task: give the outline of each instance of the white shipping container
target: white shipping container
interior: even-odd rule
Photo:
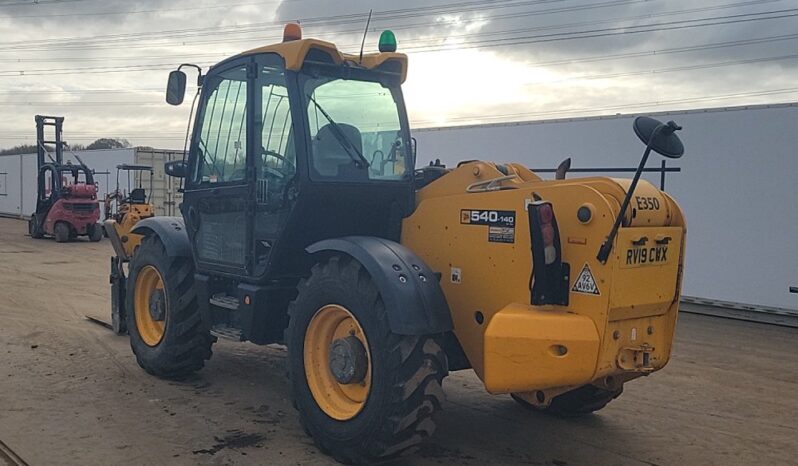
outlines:
[[[685,157],[667,164],[681,168],[681,172],[667,174],[665,188],[677,201],[685,212],[688,226],[683,294],[687,296],[764,307],[798,310],[798,295],[789,291],[789,286],[798,286],[798,144],[798,103],[657,113],[649,114],[663,121],[674,120],[685,128],[679,134],[686,148]],[[500,162],[519,162],[533,168],[553,168],[567,157],[572,157],[572,167],[637,167],[644,147],[632,130],[633,115],[610,116],[460,127],[418,129],[413,132],[418,142],[418,166],[438,157],[450,167],[462,160],[477,159]],[[653,153],[647,167],[658,167],[662,158]],[[659,174],[647,174],[646,178],[659,186]],[[568,178],[590,175],[569,173]]]
[[[184,152],[180,151],[137,149],[135,153],[135,164],[140,165],[147,165],[153,167],[153,187],[150,202],[155,206],[155,214],[158,216],[180,216],[179,205],[182,201],[182,193],[178,192],[181,185],[181,180],[166,175],[164,169],[164,163],[169,161],[182,160]]]
[[[180,181],[164,174],[164,162],[182,159],[182,151],[136,148],[122,149],[79,151],[74,151],[94,172],[94,178],[98,185],[98,198],[101,202],[108,193],[116,189],[117,175],[117,164],[137,164],[153,166],[153,189],[150,195],[157,215],[179,215],[178,205],[182,200],[182,194],[178,192]],[[36,206],[36,187],[37,179],[36,154],[0,155],[0,215],[26,217],[32,214]],[[78,164],[77,160],[70,151],[65,151],[63,160]],[[125,173],[120,173],[120,189],[128,190]],[[145,188],[150,189],[145,176]]]
[[[688,224],[684,294],[697,298],[798,311],[798,294],[789,293],[789,286],[798,286],[798,171],[798,103],[790,104],[708,109],[650,114],[664,121],[672,119],[685,127],[680,135],[686,146],[685,157],[667,164],[681,168],[681,173],[669,173],[666,178],[666,190],[673,195],[685,211]],[[418,141],[419,166],[437,158],[451,166],[462,160],[477,159],[500,162],[519,162],[533,168],[554,168],[566,157],[572,157],[574,168],[619,167],[636,167],[644,148],[632,131],[633,114],[608,117],[581,118],[455,127],[417,129],[412,132]],[[183,196],[178,192],[179,180],[164,176],[163,162],[182,158],[182,151],[134,149],[115,151],[84,151],[78,153],[96,171],[102,197],[115,187],[116,164],[127,163],[152,165],[155,170],[152,198],[158,215],[180,215],[177,208]],[[28,216],[35,207],[35,154],[0,156],[0,214]],[[662,158],[653,153],[647,166],[657,168]],[[659,174],[648,173],[644,177],[659,186]],[[627,173],[614,176],[632,177]],[[570,173],[569,177],[586,175]]]

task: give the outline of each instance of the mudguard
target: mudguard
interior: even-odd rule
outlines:
[[[385,304],[389,322],[392,332],[403,335],[422,335],[448,332],[454,328],[449,308],[439,282],[439,276],[409,249],[395,242],[380,238],[365,236],[349,236],[340,238],[324,240],[313,244],[306,248],[308,253],[340,252],[350,256],[362,264],[373,278]]]
[[[154,234],[159,237],[166,249],[167,253],[170,257],[189,257],[192,255],[190,243],[185,227],[183,218],[179,217],[153,217],[144,219],[138,222],[131,232],[146,236]]]

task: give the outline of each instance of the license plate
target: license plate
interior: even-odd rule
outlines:
[[[622,267],[628,268],[635,267],[663,265],[669,263],[671,252],[668,245],[660,245],[651,247],[635,247],[627,249],[621,259]]]

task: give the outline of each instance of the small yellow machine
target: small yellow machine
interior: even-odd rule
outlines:
[[[124,267],[129,261],[140,244],[143,236],[132,232],[139,221],[147,218],[154,217],[154,208],[148,197],[152,195],[153,181],[153,170],[151,166],[141,165],[121,164],[117,166],[115,191],[107,195],[104,202],[105,212],[105,221],[103,225],[107,237],[111,240],[115,253],[111,260],[111,284],[124,283],[125,272]],[[114,306],[121,301],[115,297],[112,301],[112,328],[118,334],[125,334],[126,328],[123,307]],[[124,286],[112,286],[112,294],[117,293],[124,295]],[[127,181],[127,189],[120,188],[120,177],[122,173]],[[149,185],[148,190],[143,187],[146,173]]]
[[[282,43],[251,50],[219,63],[198,78],[197,110],[187,160],[166,163],[166,174],[185,179],[181,217],[155,217],[139,221],[131,232],[144,237],[130,260],[128,278],[112,276],[114,309],[124,309],[133,352],[142,369],[161,377],[182,377],[203,367],[217,338],[286,345],[291,392],[303,426],[321,449],[343,463],[369,463],[408,453],[435,431],[434,415],[442,408],[442,381],[450,371],[473,368],[490,393],[511,395],[525,406],[567,417],[599,410],[620,394],[625,383],[663,368],[670,358],[678,310],[686,229],[683,214],[672,198],[640,178],[651,150],[675,159],[683,154],[675,123],[637,117],[633,129],[647,147],[633,179],[591,178],[565,179],[565,163],[554,180],[545,180],[518,163],[464,162],[451,169],[437,163],[414,169],[417,156],[400,87],[407,74],[407,56],[397,52],[393,32],[382,32],[378,53],[344,54],[329,42],[302,38],[298,24],[287,25]],[[167,103],[183,103],[187,78],[181,67],[168,77]]]

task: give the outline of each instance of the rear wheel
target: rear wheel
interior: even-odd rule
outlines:
[[[207,327],[201,320],[194,287],[194,267],[190,257],[169,257],[161,241],[155,235],[144,238],[138,251],[131,261],[126,293],[126,308],[127,327],[133,351],[140,366],[149,373],[160,377],[180,378],[202,368],[205,360],[210,359],[213,340]]]
[[[57,222],[54,228],[54,235],[55,241],[60,243],[67,242],[70,238],[71,229],[67,223],[63,222]]]
[[[90,241],[94,242],[98,242],[102,239],[103,235],[103,230],[100,224],[93,224],[88,226],[88,234]]]
[[[549,405],[545,407],[539,407],[528,402],[519,396],[513,393],[512,398],[525,407],[560,417],[577,417],[590,414],[603,408],[611,401],[621,395],[623,388],[621,387],[616,390],[609,390],[600,388],[593,385],[586,385],[554,397]]]
[[[39,225],[37,216],[34,213],[28,221],[29,231],[29,235],[35,239],[39,239],[43,237],[43,234]]]
[[[447,374],[446,356],[436,336],[405,336],[391,332],[383,302],[371,278],[358,262],[348,258],[334,257],[327,262],[314,267],[310,278],[300,284],[298,297],[290,306],[290,322],[286,332],[289,372],[294,400],[300,415],[300,421],[322,451],[345,463],[367,463],[394,457],[411,451],[435,431],[433,415],[440,410],[443,399],[442,380]]]

